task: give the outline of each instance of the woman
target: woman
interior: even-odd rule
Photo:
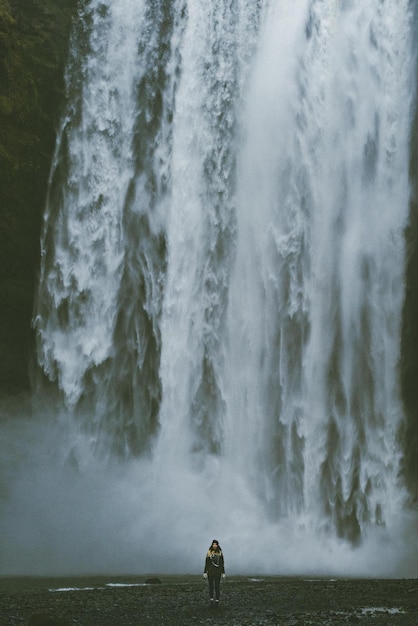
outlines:
[[[208,550],[206,557],[203,577],[208,580],[209,588],[209,595],[211,604],[218,606],[220,597],[220,583],[221,577],[225,579],[224,559],[222,551],[218,541],[215,538]],[[214,590],[215,592],[215,604],[214,601]]]

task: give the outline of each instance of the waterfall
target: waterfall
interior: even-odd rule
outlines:
[[[398,379],[400,322],[403,297],[403,234],[408,212],[409,50],[399,45],[408,30],[408,12],[399,12],[400,4],[374,3],[366,8],[359,2],[341,9],[336,3],[314,3],[298,17],[294,8],[280,2],[271,12],[257,58],[243,120],[247,132],[238,172],[238,251],[230,295],[231,363],[228,391],[232,392],[231,413],[236,415],[230,432],[232,453],[239,459],[242,445],[249,452],[239,471],[264,477],[255,487],[274,517],[308,515],[313,522],[355,542],[367,526],[381,524],[400,507],[397,479],[399,458],[397,431],[402,415]],[[399,117],[400,98],[407,106],[404,118]]]
[[[60,461],[70,459],[73,502],[94,492],[103,544],[113,540],[118,547],[110,560],[93,557],[97,567],[136,568],[142,571],[191,571],[213,535],[219,537],[234,572],[379,574],[396,572],[403,555],[401,510],[406,520],[408,495],[399,473],[403,450],[398,436],[404,420],[399,380],[401,318],[404,295],[404,237],[409,205],[408,163],[415,67],[412,6],[407,0],[293,1],[214,0],[209,3],[181,0],[90,0],[81,7],[75,26],[66,77],[67,99],[52,166],[42,240],[42,262],[34,321],[39,369],[37,403],[43,413],[52,412],[59,436]],[[255,541],[256,554],[243,554],[242,544]],[[101,474],[103,501],[95,489]],[[86,532],[84,522],[79,522],[79,536]],[[382,558],[381,543],[391,546]]]

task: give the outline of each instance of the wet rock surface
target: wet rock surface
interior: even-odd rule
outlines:
[[[81,626],[137,626],[141,625],[182,626],[201,624],[244,626],[282,625],[287,626],[359,624],[415,626],[418,622],[418,580],[352,580],[261,578],[256,579],[232,577],[223,583],[221,601],[218,608],[211,608],[206,585],[198,576],[184,577],[161,577],[161,584],[144,584],[145,579],[133,578],[80,579],[63,582],[52,579],[0,579],[0,622],[2,626],[23,625],[28,626],[38,615],[49,619],[48,624],[67,624]]]

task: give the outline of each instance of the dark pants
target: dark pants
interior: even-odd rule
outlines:
[[[216,576],[208,575],[209,593],[210,598],[213,598],[213,592],[215,588],[215,594],[216,600],[220,600],[220,584],[221,576],[219,575]]]

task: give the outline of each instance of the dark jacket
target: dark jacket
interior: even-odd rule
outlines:
[[[209,550],[206,556],[204,572],[213,577],[220,576],[225,573],[224,564],[224,559],[223,554],[221,549],[217,549],[219,550],[213,551]]]

